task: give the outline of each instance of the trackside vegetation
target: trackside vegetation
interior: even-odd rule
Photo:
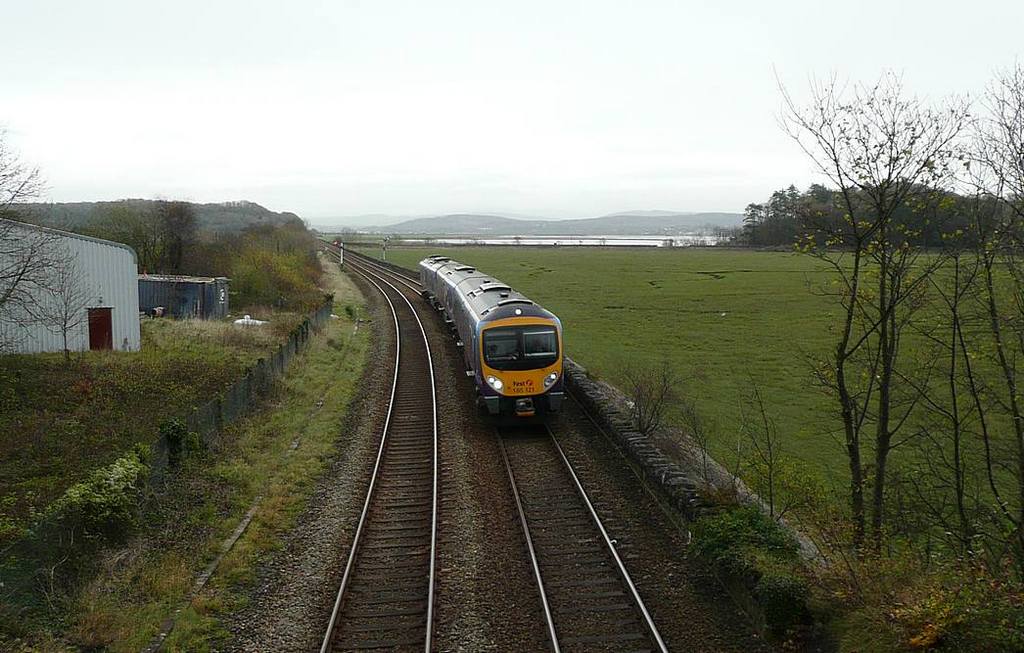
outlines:
[[[0,648],[7,650],[87,650],[138,651],[146,647],[166,619],[184,606],[163,649],[169,651],[206,650],[226,634],[217,623],[221,611],[236,608],[261,556],[275,550],[332,455],[349,399],[355,390],[364,362],[368,330],[356,328],[364,309],[359,291],[335,270],[327,270],[323,289],[333,292],[335,317],[308,345],[257,411],[227,427],[208,445],[184,430],[180,420],[163,419],[160,429],[178,444],[175,460],[160,477],[152,478],[149,447],[136,447],[80,478],[44,509],[50,517],[59,516],[63,534],[75,531],[77,541],[54,542],[53,552],[75,551],[77,563],[57,563],[51,582],[42,584],[34,599],[17,603],[5,602],[0,615]],[[195,578],[219,551],[222,543],[253,504],[257,507],[251,524],[226,557],[204,593],[187,601]]]

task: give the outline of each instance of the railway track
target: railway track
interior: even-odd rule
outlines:
[[[418,277],[414,272],[385,265],[373,257],[346,248],[343,254],[348,261],[354,261],[359,267],[368,268],[377,274],[383,275],[417,293],[422,290]],[[323,245],[325,250],[329,251],[335,256],[339,255],[337,246],[325,243]]]
[[[378,649],[430,651],[432,647],[437,530],[438,474],[437,405],[430,345],[417,313],[404,293],[380,273],[357,262],[351,268],[382,293],[391,311],[396,331],[395,364],[387,415],[363,507],[320,652]]]
[[[553,433],[546,427],[526,433],[499,429],[499,440],[538,589],[552,651],[667,651],[666,646],[589,498]]]
[[[552,651],[668,651],[616,548],[555,436],[547,426],[529,431],[499,431],[500,448],[513,494],[542,608],[549,643]],[[400,287],[418,295],[422,290],[416,277],[381,265],[371,258],[345,250],[346,264],[360,274],[371,275],[398,293]],[[394,640],[378,638],[382,648]],[[402,301],[412,310],[410,301],[402,296]]]

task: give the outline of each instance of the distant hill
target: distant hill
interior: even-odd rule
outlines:
[[[533,236],[658,235],[679,235],[709,230],[718,227],[731,227],[741,225],[742,214],[717,212],[701,213],[680,213],[665,211],[631,211],[593,218],[554,220],[537,220],[517,219],[493,215],[467,214],[453,214],[408,220],[395,224],[374,228],[378,232],[410,235],[499,236],[529,235]]]
[[[73,230],[80,228],[113,206],[127,204],[142,210],[153,210],[156,200],[134,199],[105,202],[43,203],[18,204],[13,209],[27,221],[49,226]],[[296,214],[289,212],[273,212],[256,203],[245,201],[233,201],[221,203],[192,204],[196,212],[198,226],[202,230],[227,232],[238,231],[255,224],[281,224],[301,219]]]

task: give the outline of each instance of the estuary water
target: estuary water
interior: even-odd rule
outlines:
[[[724,237],[711,235],[686,234],[673,236],[635,236],[541,237],[535,236],[476,238],[460,237],[412,238],[395,239],[403,244],[430,245],[486,245],[579,246],[609,246],[654,247],[714,246],[728,242]]]

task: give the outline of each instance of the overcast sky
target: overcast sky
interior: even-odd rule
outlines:
[[[791,182],[801,186],[820,180],[778,126],[779,97],[775,74],[800,98],[810,77],[835,73],[853,80],[873,81],[886,68],[902,72],[908,88],[929,98],[982,91],[992,71],[1012,65],[1022,54],[1024,1],[852,1],[587,2],[391,1],[92,1],[0,0],[4,36],[0,64],[0,121],[23,158],[41,167],[53,202],[159,196],[209,202],[244,198],[321,222],[328,217],[373,213],[408,214],[484,211],[553,217],[586,217],[625,209],[736,210]]]

